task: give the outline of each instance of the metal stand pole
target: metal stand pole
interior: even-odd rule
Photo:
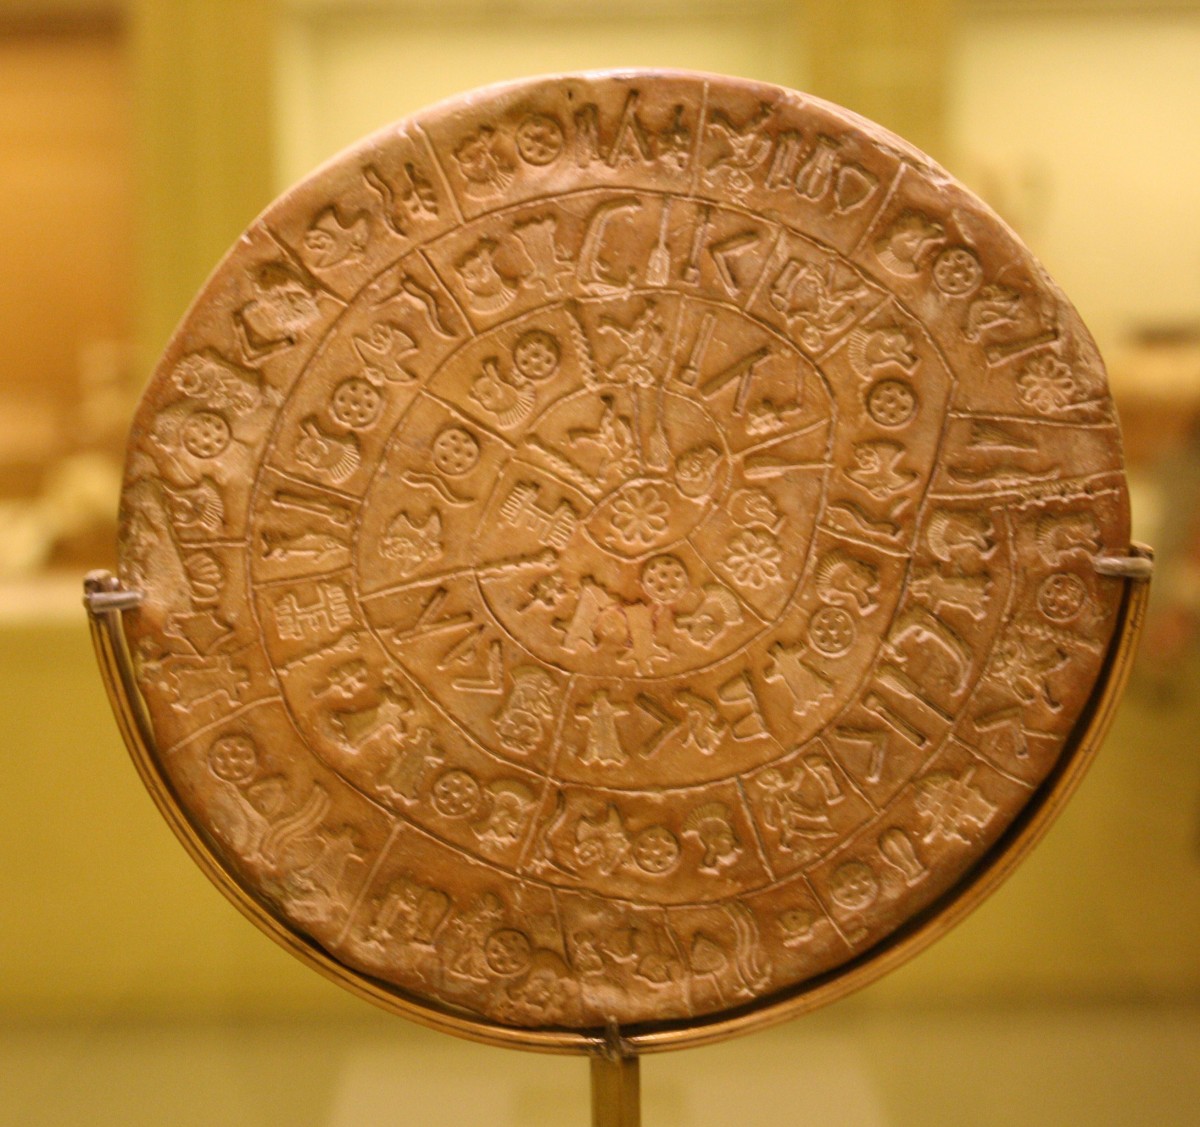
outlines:
[[[640,1069],[639,1058],[621,1038],[615,1023],[608,1029],[602,1047],[592,1055],[590,1064],[592,1127],[640,1127]]]

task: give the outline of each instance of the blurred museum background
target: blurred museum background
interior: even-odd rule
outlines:
[[[235,912],[184,855],[137,781],[105,702],[79,601],[82,572],[111,564],[121,455],[133,405],[157,353],[209,270],[258,211],[287,186],[359,136],[436,100],[491,81],[559,70],[637,65],[681,67],[760,78],[820,94],[886,124],[932,154],[1012,222],[1077,305],[1104,350],[1124,427],[1137,537],[1159,550],[1151,617],[1127,700],[1095,767],[1049,837],[1001,890],[954,932],[898,972],[832,1010],[723,1047],[649,1059],[643,1067],[648,1124],[824,1123],[1200,1123],[1200,351],[1200,0],[591,0],[2,0],[0,13],[0,555],[0,728],[4,752],[0,814],[0,1124],[584,1123],[587,1075],[580,1062],[522,1056],[460,1043],[377,1013],[293,961]]]

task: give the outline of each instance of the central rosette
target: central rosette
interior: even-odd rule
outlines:
[[[505,558],[516,543],[541,541],[545,560],[555,567],[531,593],[521,569],[480,569],[481,588],[496,616],[535,653],[565,668],[622,675],[666,673],[701,661],[721,635],[745,634],[746,619],[731,591],[723,600],[689,538],[727,498],[731,477],[729,456],[713,417],[698,404],[664,388],[662,379],[635,371],[622,380],[611,375],[558,400],[531,427],[501,477],[489,503],[485,526],[507,528]]]
[[[529,451],[549,451],[565,444],[574,453],[576,466],[591,480],[585,493],[590,507],[582,522],[594,545],[624,559],[637,559],[685,538],[707,515],[729,485],[728,458],[714,421],[703,409],[678,394],[667,394],[661,386],[657,389],[617,389],[599,393],[586,390],[555,406],[539,424],[529,442]]]

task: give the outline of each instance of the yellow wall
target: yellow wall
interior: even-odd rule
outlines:
[[[1127,3],[1113,6],[1081,5],[1075,14],[1036,14],[990,9],[963,20],[947,105],[951,145],[958,170],[1018,228],[1078,308],[1103,347],[1142,325],[1200,324],[1200,52],[1200,6]]]
[[[115,492],[116,463],[124,444],[130,392],[126,348],[132,326],[133,280],[132,132],[129,121],[130,97],[116,29],[103,21],[72,29],[23,26],[4,31],[5,7],[0,5],[0,290],[0,572],[70,556],[72,543],[107,560],[112,552],[93,532],[111,522],[88,511],[86,499],[71,513],[49,511],[48,496],[81,495],[70,482],[47,471],[50,461],[81,454],[89,467],[101,466],[101,505]],[[4,504],[11,496],[30,502],[17,513]]]

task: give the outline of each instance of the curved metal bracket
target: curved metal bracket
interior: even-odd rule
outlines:
[[[1154,565],[1152,550],[1145,546],[1135,544],[1128,555],[1101,555],[1093,558],[1093,567],[1097,574],[1108,577],[1124,578],[1138,582],[1148,582],[1153,575]]]
[[[243,914],[308,965],[363,998],[433,1028],[502,1047],[561,1053],[583,1053],[591,1056],[593,1123],[596,1127],[638,1127],[638,1053],[714,1043],[735,1034],[790,1019],[867,985],[922,950],[976,907],[1011,872],[1047,830],[1062,803],[1078,785],[1109,728],[1131,670],[1148,603],[1153,551],[1135,543],[1127,555],[1096,557],[1096,572],[1124,584],[1117,620],[1106,658],[1087,706],[1060,759],[1061,766],[1045,782],[989,858],[924,913],[854,961],[763,1006],[709,1021],[674,1022],[620,1030],[514,1029],[456,1012],[431,1010],[429,1006],[342,964],[276,916],[224,868],[201,832],[189,820],[160,767],[153,730],[138,688],[123,626],[123,615],[136,612],[142,597],[107,572],[91,572],[86,579],[84,600],[100,669],[115,716],[139,775],[162,813],[191,856]]]

